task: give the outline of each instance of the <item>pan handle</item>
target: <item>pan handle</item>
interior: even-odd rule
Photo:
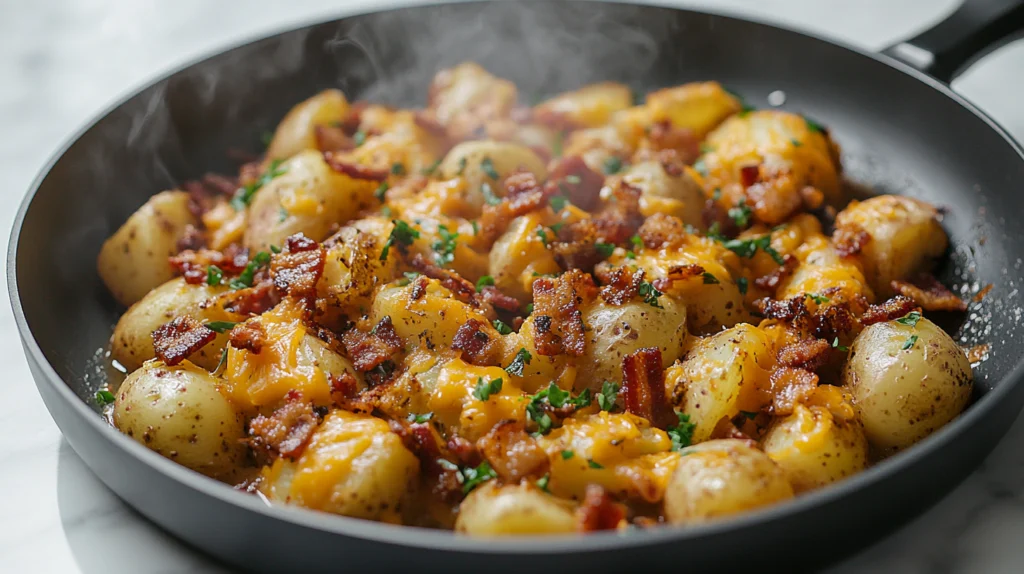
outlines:
[[[950,82],[969,64],[995,49],[1016,32],[1024,30],[1024,0],[964,0],[961,6],[949,17],[914,37],[884,49],[882,53],[901,61],[946,83]]]

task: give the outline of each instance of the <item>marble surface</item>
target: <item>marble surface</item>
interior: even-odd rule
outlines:
[[[76,0],[28,2],[0,1],[0,144],[0,222],[8,229],[19,201],[38,170],[68,135],[117,97],[189,59],[271,30],[380,4],[374,0],[273,2],[269,0]],[[17,440],[0,441],[0,572],[222,572],[226,570],[165,535],[123,504],[90,473],[59,433],[35,391],[19,343],[5,289],[0,294],[0,358],[7,407],[0,412],[0,427]],[[832,573],[1020,572],[1024,565],[1024,462],[1024,421],[1019,420],[997,449],[966,482],[924,515],[884,541],[833,567]],[[707,5],[829,35],[869,49],[879,49],[936,21],[955,7],[957,0],[721,0],[717,2],[675,2],[684,5]],[[1024,141],[1024,108],[1019,97],[1024,87],[1024,42],[1018,41],[985,58],[953,84]],[[1,238],[6,253],[7,232]]]

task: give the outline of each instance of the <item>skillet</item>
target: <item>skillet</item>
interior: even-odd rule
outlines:
[[[183,540],[236,566],[259,571],[520,571],[539,568],[570,572],[644,567],[731,570],[811,567],[842,556],[882,536],[926,508],[970,473],[1003,435],[1024,404],[1024,332],[1018,327],[1024,232],[1015,215],[1024,209],[1024,151],[1000,126],[946,87],[955,72],[1024,25],[1024,2],[1005,0],[970,0],[944,23],[880,56],[799,33],[741,19],[671,8],[572,1],[526,2],[442,4],[382,11],[292,30],[230,50],[182,68],[115,105],[69,142],[36,179],[15,220],[8,257],[8,281],[15,316],[31,370],[47,407],[73,448],[102,481],[141,513]],[[107,426],[90,398],[102,381],[102,350],[120,311],[102,286],[93,266],[101,244],[149,195],[210,171],[230,172],[237,167],[224,151],[233,148],[259,152],[260,133],[273,127],[291,105],[326,87],[339,87],[351,98],[415,106],[437,69],[470,59],[518,84],[525,100],[602,80],[622,81],[644,91],[694,80],[716,79],[758,107],[777,106],[807,115],[827,125],[843,147],[847,178],[858,186],[919,197],[947,208],[944,223],[954,245],[939,278],[969,295],[992,283],[992,291],[953,324],[962,344],[990,343],[990,358],[975,367],[977,400],[960,418],[911,449],[841,483],[775,507],[699,527],[591,535],[586,537],[479,541],[440,532],[368,522],[268,505],[160,457]]]

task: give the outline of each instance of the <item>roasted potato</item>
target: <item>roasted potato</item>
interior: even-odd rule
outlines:
[[[489,253],[489,274],[494,278],[495,284],[501,291],[524,302],[529,302],[532,294],[531,285],[538,276],[558,272],[561,268],[537,231],[546,229],[541,223],[541,216],[537,214],[529,214],[517,218],[512,221],[507,230],[494,244]]]
[[[704,208],[705,198],[699,183],[686,171],[679,175],[669,175],[659,161],[646,161],[629,166],[622,174],[622,179],[627,183],[641,190],[640,203],[641,214],[648,216],[657,213],[675,216],[695,229],[701,229],[705,226],[702,217],[702,212]]]
[[[479,212],[485,203],[504,196],[506,192],[503,183],[506,177],[519,169],[524,169],[534,174],[538,180],[543,180],[546,175],[546,169],[542,160],[530,148],[516,143],[484,140],[464,142],[453,147],[444,158],[439,168],[441,176],[447,179],[461,177],[466,183],[466,190],[463,199],[467,206]]]
[[[574,91],[560,94],[542,102],[532,109],[535,115],[557,124],[582,127],[596,127],[606,124],[615,112],[626,109],[632,105],[633,97],[631,89],[623,84],[612,82],[603,82],[589,85]]]
[[[646,98],[646,106],[649,110],[654,121],[668,121],[676,127],[690,129],[697,137],[702,137],[728,117],[740,111],[742,106],[739,100],[722,88],[718,82],[694,82],[675,87],[665,88],[648,94]]]
[[[350,106],[341,90],[327,89],[294,106],[278,125],[266,153],[266,157],[271,160],[286,160],[303,151],[317,149],[316,126],[326,126],[344,120]]]
[[[535,486],[525,482],[518,485],[498,486],[491,481],[472,492],[460,505],[460,510],[454,531],[473,536],[498,536],[568,533],[576,531],[576,520],[573,510],[573,504],[545,493]]]
[[[785,471],[793,487],[797,492],[806,491],[832,483],[857,473],[866,467],[868,460],[868,446],[861,423],[854,417],[848,420],[836,417],[826,408],[819,406],[808,407],[798,404],[791,415],[784,418],[777,418],[762,440],[764,452]]]

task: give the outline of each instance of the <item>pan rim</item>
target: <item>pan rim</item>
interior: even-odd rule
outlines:
[[[50,384],[61,400],[71,404],[71,412],[84,419],[125,454],[195,492],[242,509],[297,526],[353,538],[430,550],[484,554],[547,554],[589,551],[613,551],[620,548],[653,546],[673,541],[702,539],[770,523],[807,512],[842,499],[908,469],[919,460],[934,455],[981,421],[1001,400],[1024,381],[1024,357],[996,385],[955,420],[911,448],[893,456],[841,482],[795,498],[784,503],[703,524],[681,527],[668,525],[627,535],[616,532],[596,533],[585,536],[528,536],[511,539],[475,539],[440,530],[392,525],[280,505],[268,505],[257,498],[199,474],[157,454],[109,426],[72,389],[47,360],[27,321],[20,296],[17,265],[22,226],[40,187],[67,151],[98,123],[144,91],[192,67],[236,49],[280,35],[360,15],[421,8],[434,8],[436,4],[412,4],[402,2],[383,10],[340,11],[277,29],[272,29],[210,50],[143,82],[93,116],[58,147],[33,180],[15,215],[8,247],[6,276],[13,314],[28,360],[38,367],[41,376],[33,376],[37,384]],[[751,23],[836,46],[908,75],[946,96],[988,125],[1024,162],[1024,149],[999,123],[945,84],[895,59],[811,32],[770,23],[730,11],[699,10],[644,3],[599,2],[640,8],[652,7]],[[485,4],[479,0],[471,0],[457,4]],[[545,0],[518,0],[525,4]],[[594,0],[569,0],[572,4]]]

